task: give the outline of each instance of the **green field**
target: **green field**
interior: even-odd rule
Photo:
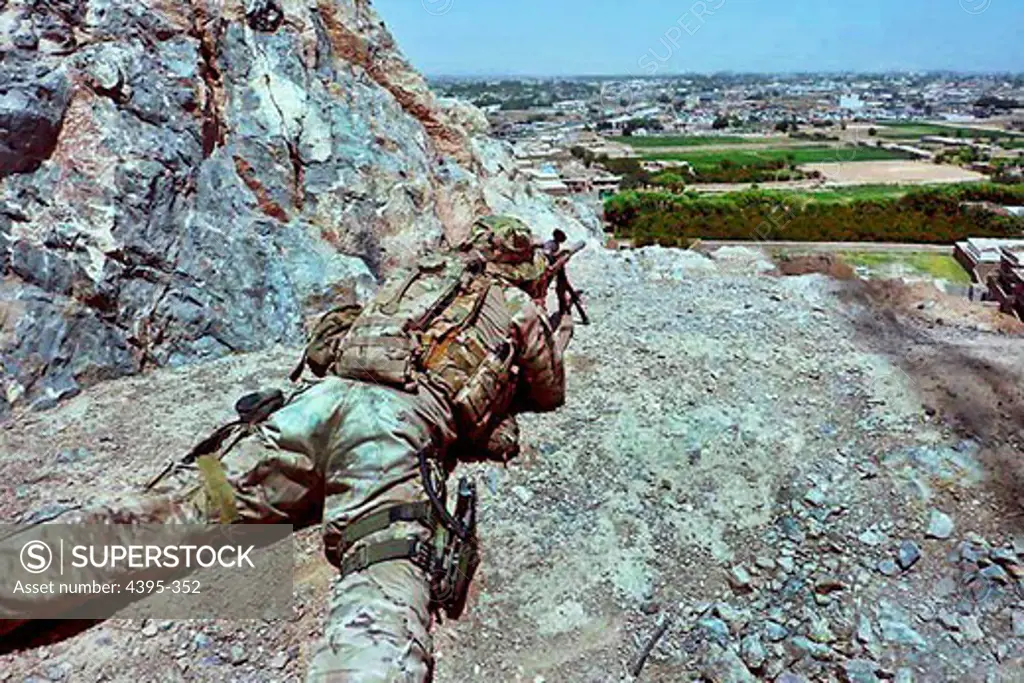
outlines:
[[[779,138],[773,139],[746,138],[735,136],[629,136],[625,137],[614,137],[609,139],[638,148],[678,147],[743,144],[769,144],[779,142]]]
[[[879,137],[893,139],[916,139],[926,135],[935,135],[949,137],[961,137],[965,139],[979,138],[992,139],[1015,137],[1019,137],[1024,141],[1024,134],[1004,131],[997,131],[968,127],[961,127],[915,122],[900,122],[898,123],[881,123],[877,126]]]
[[[839,252],[845,262],[853,266],[862,266],[881,275],[890,275],[900,271],[925,275],[959,284],[969,285],[971,281],[970,276],[952,256],[928,252]]]
[[[667,152],[646,154],[643,158],[651,160],[662,160],[689,161],[698,172],[701,168],[716,168],[724,161],[730,161],[739,166],[750,165],[769,161],[788,160],[795,164],[908,159],[907,155],[897,152],[871,147],[841,147],[813,146],[794,148],[768,148],[764,150],[725,150],[682,152]]]

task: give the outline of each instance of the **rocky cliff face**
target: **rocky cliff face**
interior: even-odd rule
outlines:
[[[439,101],[398,51],[387,29],[365,0],[0,0],[0,357],[0,414],[19,404],[45,408],[97,381],[160,365],[177,365],[301,339],[303,319],[337,296],[363,298],[390,267],[463,232],[477,214],[491,210],[515,212],[546,230],[566,220],[576,232],[586,229],[517,181],[506,147],[485,137],[487,121],[468,104]]]

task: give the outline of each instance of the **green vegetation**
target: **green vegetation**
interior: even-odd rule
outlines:
[[[900,122],[896,123],[881,123],[878,132],[879,137],[895,139],[916,139],[926,135],[933,135],[966,139],[981,138],[991,140],[1003,138],[1020,137],[1024,138],[1021,134],[1005,131],[998,131],[978,128],[950,126],[915,122]]]
[[[959,284],[969,285],[972,279],[959,263],[951,255],[926,252],[897,252],[840,252],[839,254],[845,262],[853,266],[863,266],[874,272],[886,273],[899,269],[927,275]]]
[[[666,135],[664,136],[624,136],[609,138],[617,142],[627,144],[635,148],[680,147],[741,144],[767,144],[778,141],[778,139],[769,139],[747,138],[736,136],[678,136]]]
[[[842,147],[812,146],[789,148],[769,148],[762,150],[720,150],[685,152],[653,153],[645,155],[644,159],[665,160],[681,160],[689,162],[699,174],[702,169],[712,169],[720,166],[724,162],[729,162],[739,166],[750,165],[772,161],[784,161],[792,165],[811,163],[842,162],[904,159],[911,158],[905,153],[869,147]]]
[[[686,246],[694,239],[702,239],[930,243],[948,244],[969,236],[1006,237],[1024,234],[1024,219],[998,215],[982,209],[962,206],[965,201],[989,201],[1001,204],[1024,204],[1024,185],[971,184],[907,190],[903,195],[871,196],[819,199],[816,194],[756,190],[718,195],[704,195],[696,193],[628,192],[613,196],[605,201],[605,217],[617,236],[632,239],[637,246],[656,243],[668,246]]]

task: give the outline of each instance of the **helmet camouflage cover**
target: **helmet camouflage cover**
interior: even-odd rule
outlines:
[[[469,241],[471,248],[478,250],[488,262],[488,270],[500,276],[515,282],[526,282],[538,279],[545,272],[546,260],[542,253],[537,250],[531,230],[522,220],[511,216],[499,215],[492,215],[478,219],[473,225]]]

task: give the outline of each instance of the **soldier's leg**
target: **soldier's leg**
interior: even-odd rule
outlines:
[[[330,407],[341,402],[344,387],[338,383],[330,383],[307,391],[276,413],[253,435],[243,440],[223,458],[228,490],[218,493],[232,497],[238,523],[287,523],[303,526],[319,521],[323,498],[323,460],[319,456],[325,449],[325,434],[333,412]],[[93,502],[50,521],[60,524],[204,524],[219,522],[220,506],[213,501],[196,471],[183,471],[170,476],[159,492],[131,495]],[[42,594],[29,601],[0,601],[0,636],[23,623],[22,615],[56,600],[56,596]],[[19,561],[17,537],[5,542],[0,550],[0,568]]]
[[[365,386],[352,393],[336,442],[331,445],[332,456],[326,472],[326,497],[324,513],[325,552],[332,563],[339,567],[345,559],[383,541],[413,537],[427,541],[431,531],[416,522],[398,522],[349,544],[342,541],[345,530],[390,506],[427,502],[419,474],[418,450],[430,444],[430,430],[405,395],[377,387]],[[345,681],[351,683],[421,683],[428,679],[432,658],[432,645],[430,637],[430,586],[425,573],[411,561],[398,559],[376,563],[337,579],[334,586],[323,640],[319,645],[309,666],[308,681]]]

